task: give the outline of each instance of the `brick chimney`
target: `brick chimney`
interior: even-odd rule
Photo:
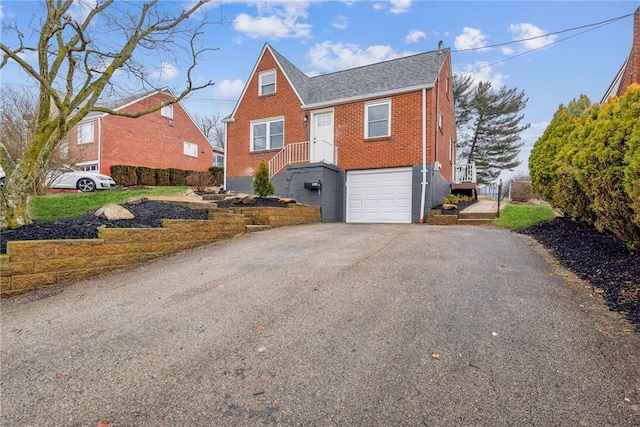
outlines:
[[[618,95],[622,95],[630,84],[635,83],[640,83],[640,7],[638,7],[634,14],[633,42],[631,52],[629,56],[626,68],[618,91]]]

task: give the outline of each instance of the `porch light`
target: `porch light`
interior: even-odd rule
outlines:
[[[308,120],[308,116],[306,113],[303,117],[303,121],[306,123]]]

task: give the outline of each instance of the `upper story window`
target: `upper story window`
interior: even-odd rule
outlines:
[[[162,107],[160,111],[162,116],[171,119],[173,119],[173,104]]]
[[[271,120],[257,122],[251,123],[251,151],[266,150],[280,148],[282,148],[284,143],[284,120],[280,118]]]
[[[192,157],[198,157],[198,145],[193,143],[187,142],[185,140],[184,145],[184,155]]]
[[[94,122],[90,122],[86,123],[78,124],[78,144],[83,144],[90,143],[94,142]]]
[[[365,138],[373,138],[390,136],[390,117],[391,101],[387,100],[373,103],[367,103],[365,106]]]
[[[276,70],[269,70],[271,71],[266,71],[259,74],[259,96],[264,95],[271,94],[276,92]]]

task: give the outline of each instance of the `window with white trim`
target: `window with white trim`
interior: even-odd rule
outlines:
[[[171,119],[173,119],[173,104],[171,104],[164,107],[162,107],[160,111],[162,116]]]
[[[78,126],[78,144],[94,143],[94,122],[89,122],[87,123],[83,123]]]
[[[184,145],[184,155],[192,157],[198,157],[198,145],[193,143],[187,142],[185,140]]]
[[[382,102],[368,103],[365,106],[365,138],[373,138],[390,136],[390,117],[391,101],[387,100]]]
[[[267,150],[272,149],[282,148],[284,144],[284,119],[278,119],[276,120],[272,120],[257,122],[253,122],[251,125],[251,151]]]
[[[439,111],[438,114],[438,125],[440,130],[442,130],[443,126],[443,116],[442,112]]]
[[[216,153],[214,153],[214,155],[213,166],[218,167],[224,167],[224,155]]]
[[[271,71],[266,71],[259,74],[259,96],[275,93],[276,91],[276,70],[269,70]]]
[[[84,163],[80,164],[76,164],[76,169],[81,171],[96,172],[98,171],[98,165],[97,163],[93,163],[87,164]]]

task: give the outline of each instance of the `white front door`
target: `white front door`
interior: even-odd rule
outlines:
[[[334,125],[333,121],[334,115],[332,110],[328,111],[313,112],[311,116],[312,120],[312,135],[310,147],[310,158],[311,162],[325,162],[335,164],[334,151]]]

